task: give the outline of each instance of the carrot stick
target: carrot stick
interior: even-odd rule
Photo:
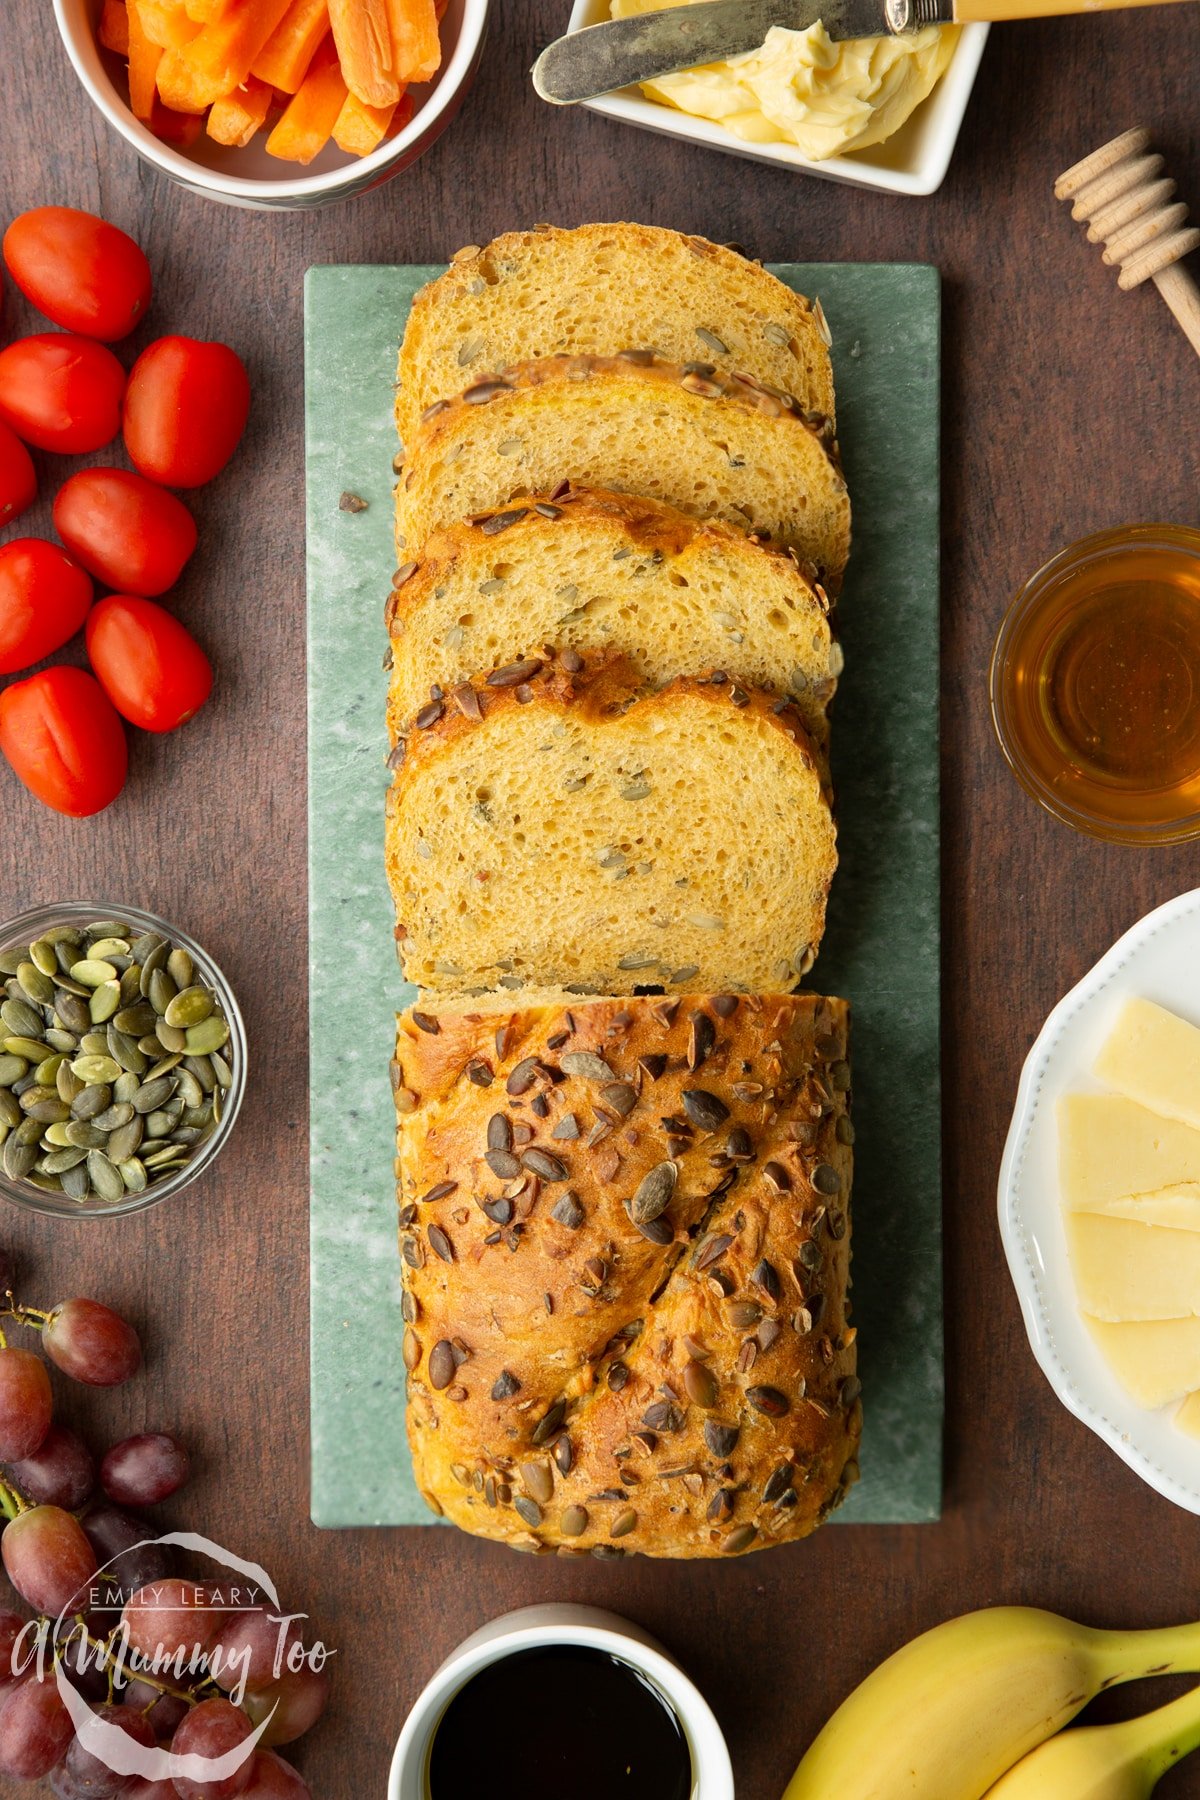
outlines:
[[[235,0],[185,0],[186,11],[189,18],[202,25],[215,22],[228,10]]]
[[[343,73],[349,88],[364,104],[381,108],[397,103],[401,87],[393,68],[393,52],[386,0],[329,0],[330,19]]]
[[[135,0],[127,0],[127,16],[129,39],[129,57],[128,70],[130,105],[135,117],[144,123],[148,123],[152,116],[157,72],[163,53],[160,47],[150,42],[143,31],[140,17]]]
[[[442,57],[435,0],[387,0],[393,50],[393,65],[397,79],[403,85],[420,83],[430,80],[440,67]]]
[[[330,140],[348,94],[333,39],[329,37],[320,48],[306,77],[267,140],[266,149],[272,156],[308,164]]]
[[[199,115],[203,113],[211,102],[204,92],[193,71],[185,61],[183,52],[178,50],[165,50],[160,52],[157,74],[158,93],[166,107],[177,112]]]
[[[286,93],[294,94],[300,86],[318,47],[329,28],[328,0],[293,0],[283,18],[252,67],[252,75]]]
[[[99,42],[103,48],[127,58],[129,53],[128,15],[124,0],[103,0],[103,4],[98,31]]]
[[[153,43],[164,49],[181,49],[197,35],[201,27],[189,19],[181,4],[171,4],[166,0],[135,0],[144,34]]]
[[[207,134],[217,142],[230,146],[245,147],[264,124],[274,97],[274,90],[270,85],[251,76],[245,86],[215,102],[207,116]]]
[[[346,153],[361,156],[369,155],[386,137],[392,135],[396,113],[407,104],[407,116],[411,118],[412,102],[407,95],[402,95],[399,102],[384,108],[367,107],[352,91],[347,97],[333,131],[334,142]]]
[[[200,31],[199,35],[178,54],[190,78],[192,96],[202,104],[181,106],[184,111],[197,111],[244,84],[253,66],[288,9],[289,0],[233,0],[227,11]],[[163,97],[171,104],[179,105],[164,92]]]
[[[175,112],[165,106],[156,94],[149,123],[151,131],[162,141],[181,149],[191,148],[201,133],[202,121],[197,116]]]

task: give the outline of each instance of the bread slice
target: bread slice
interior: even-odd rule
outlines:
[[[530,494],[551,494],[564,482],[652,496],[702,520],[716,517],[798,554],[832,594],[838,589],[849,550],[849,503],[830,422],[793,401],[732,377],[702,376],[649,355],[554,357],[517,366],[437,405],[413,438],[396,495],[400,560],[416,553],[432,531]]]
[[[629,655],[646,681],[659,687],[677,675],[720,666],[741,682],[792,694],[808,734],[823,748],[829,739],[826,712],[841,666],[841,653],[830,633],[827,597],[807,581],[791,557],[766,549],[723,522],[691,520],[672,508],[637,496],[573,489],[556,502],[509,510],[499,532],[493,514],[437,532],[426,542],[419,563],[409,563],[387,606],[393,651],[388,717],[393,744],[430,699],[432,685],[447,691],[468,676],[516,661],[549,645],[581,651],[617,650]]]
[[[669,361],[707,363],[724,373],[746,373],[760,382],[796,395],[803,408],[834,417],[828,331],[821,309],[738,252],[700,238],[637,224],[611,223],[566,230],[545,226],[504,235],[485,247],[460,251],[445,274],[416,295],[400,356],[397,419],[402,442],[409,444],[428,405],[458,393],[468,381],[515,364],[561,353],[613,354],[624,349],[652,348]]]
[[[421,714],[418,728],[392,757],[397,770],[388,805],[387,864],[408,977],[433,996],[530,987],[622,994],[646,987],[742,992],[786,988],[810,967],[823,931],[826,899],[836,864],[835,830],[815,751],[792,704],[724,677],[679,678],[650,693],[635,665],[620,655],[596,659],[587,667],[569,650],[552,666],[533,660],[462,685]]]

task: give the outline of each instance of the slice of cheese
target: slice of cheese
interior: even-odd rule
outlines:
[[[1200,1129],[1200,1028],[1143,997],[1126,1000],[1119,1017],[1096,1062],[1095,1074],[1115,1091],[1169,1118]]]
[[[1086,1210],[1100,1201],[1156,1192],[1183,1183],[1200,1182],[1200,1131],[1164,1118],[1131,1100],[1117,1095],[1076,1093],[1065,1096],[1058,1104],[1061,1193],[1068,1210]]]
[[[1079,1212],[1066,1216],[1069,1253],[1076,1284],[1078,1302],[1083,1311],[1099,1319],[1117,1322],[1174,1319],[1200,1314],[1200,1233],[1171,1230],[1124,1219]]]
[[[1077,1208],[1078,1214],[1093,1214],[1130,1220],[1167,1229],[1200,1233],[1200,1182],[1177,1183],[1154,1193],[1141,1193],[1118,1197],[1091,1198]]]
[[[1182,1431],[1189,1435],[1200,1439],[1200,1392],[1193,1392],[1184,1401],[1175,1414],[1174,1423]]]
[[[1084,1317],[1101,1353],[1117,1378],[1139,1404],[1154,1410],[1200,1390],[1200,1318],[1128,1323],[1112,1323]]]

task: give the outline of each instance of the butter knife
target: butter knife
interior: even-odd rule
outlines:
[[[802,31],[820,20],[832,40],[911,33],[932,24],[1017,19],[1167,3],[1171,0],[703,0],[702,4],[682,5],[588,26],[558,39],[542,52],[533,68],[533,84],[542,99],[562,105],[577,103],[639,82],[758,49],[774,25]]]

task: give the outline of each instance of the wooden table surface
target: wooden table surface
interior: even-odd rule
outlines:
[[[566,0],[498,0],[485,68],[457,124],[411,172],[373,194],[316,213],[247,213],[204,202],[147,171],[86,103],[54,34],[47,0],[3,0],[0,126],[3,215],[51,201],[95,209],[137,235],[154,263],[158,294],[145,339],[169,329],[230,340],[250,365],[257,397],[248,438],[231,470],[195,498],[202,542],[176,598],[219,670],[214,700],[182,734],[159,742],[135,733],[127,792],[98,819],[73,823],[43,809],[0,770],[0,915],[74,895],[137,901],[186,926],[221,959],[241,996],[252,1042],[253,1078],[237,1133],[215,1171],[175,1202],[132,1220],[77,1226],[4,1214],[3,1239],[21,1260],[21,1294],[46,1305],[80,1291],[109,1301],[141,1322],[149,1352],[146,1377],[77,1409],[96,1441],[161,1424],[194,1448],[199,1473],[169,1514],[269,1568],[283,1596],[338,1650],[336,1696],[323,1722],[295,1752],[318,1800],[379,1796],[404,1711],[441,1656],[489,1616],[542,1598],[600,1602],[638,1619],[678,1652],[709,1697],[729,1738],[741,1800],[776,1800],[803,1746],[850,1687],[908,1636],[960,1610],[997,1602],[1035,1602],[1099,1624],[1169,1623],[1194,1615],[1200,1523],[1158,1497],[1056,1403],[1028,1349],[995,1227],[995,1176],[1021,1062],[1049,1007],[1145,910],[1200,881],[1200,848],[1142,852],[1096,845],[1054,823],[1017,789],[991,737],[986,690],[987,655],[1005,604],[1024,576],[1071,538],[1138,518],[1196,522],[1200,367],[1153,291],[1125,296],[1050,194],[1057,172],[1120,129],[1145,121],[1200,212],[1200,151],[1195,106],[1200,10],[1187,6],[994,28],[947,184],[927,201],[876,196],[680,145],[536,102],[525,71],[567,17]],[[308,1523],[305,827],[301,285],[310,263],[428,261],[522,223],[639,219],[741,243],[765,259],[929,260],[946,282],[943,614],[947,1479],[943,1522],[919,1528],[829,1528],[812,1541],[724,1565],[532,1560],[443,1529],[322,1533]],[[1200,1762],[1169,1776],[1163,1794],[1200,1796]],[[9,291],[6,332],[41,328]],[[516,1779],[519,1750],[497,1746],[497,1769]]]

